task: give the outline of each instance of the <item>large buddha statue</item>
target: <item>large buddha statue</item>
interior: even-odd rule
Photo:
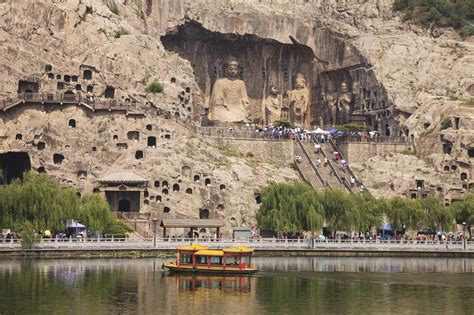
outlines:
[[[289,103],[291,119],[292,123],[297,126],[303,126],[305,123],[306,117],[308,113],[310,99],[309,94],[309,90],[307,86],[305,78],[302,74],[298,74],[296,78],[296,86],[294,90],[288,92],[289,96]]]
[[[337,102],[338,122],[340,124],[348,123],[350,120],[350,116],[352,113],[352,101],[353,97],[348,88],[348,86],[346,82],[342,82],[340,88],[340,92],[338,96]]]
[[[228,57],[225,62],[224,67],[225,73],[225,77],[217,80],[214,84],[210,100],[209,117],[210,120],[216,122],[229,122],[233,123],[242,122],[248,122],[248,112],[249,102],[244,81],[238,79],[239,69],[239,61],[234,57]]]
[[[264,115],[266,124],[273,123],[282,119],[282,98],[279,94],[278,88],[274,85],[271,85],[270,89],[270,93],[265,101],[264,108]]]

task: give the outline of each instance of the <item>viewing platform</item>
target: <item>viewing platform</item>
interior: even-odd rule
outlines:
[[[404,240],[397,241],[393,240],[379,240],[333,239],[329,240],[293,239],[284,239],[270,238],[255,240],[210,239],[168,238],[161,238],[156,237],[141,240],[124,238],[87,238],[83,239],[71,238],[42,239],[31,249],[22,249],[20,240],[14,239],[0,239],[0,256],[23,255],[47,255],[53,251],[59,255],[76,252],[80,253],[95,252],[101,253],[130,251],[147,252],[170,252],[174,253],[177,247],[186,244],[198,244],[218,249],[240,245],[252,248],[260,255],[271,253],[275,255],[281,254],[302,255],[365,256],[453,256],[474,257],[474,241],[468,241]]]
[[[0,105],[0,110],[5,111],[22,104],[29,103],[36,103],[56,105],[73,104],[83,106],[92,111],[116,111],[123,112],[126,114],[144,114],[144,110],[138,103],[129,101],[124,101],[112,99],[100,99],[93,97],[88,97],[71,93],[36,93],[27,92],[18,94],[17,98],[11,98],[3,99]]]

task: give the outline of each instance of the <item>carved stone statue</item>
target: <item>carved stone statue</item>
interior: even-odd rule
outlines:
[[[225,62],[225,77],[217,80],[214,84],[210,100],[209,118],[211,121],[228,122],[248,122],[248,109],[249,103],[245,84],[242,80],[238,79],[239,67],[239,61],[234,57],[228,57]]]
[[[302,74],[298,74],[296,78],[296,86],[294,90],[288,92],[289,96],[289,104],[291,116],[291,122],[297,126],[303,126],[305,123],[305,121],[309,107],[309,103],[310,99],[309,94],[309,90],[307,86],[305,78]]]
[[[326,95],[325,93],[321,93],[325,107],[324,111],[325,113],[324,118],[325,116],[324,123],[327,124],[336,125],[337,123],[337,108],[338,110],[337,102],[334,96],[331,94]]]
[[[264,106],[265,116],[264,114],[265,120],[265,124],[272,123],[276,121],[281,120],[282,112],[282,97],[277,93],[279,92],[277,87],[273,85],[271,85],[270,89],[270,93],[266,99],[265,102]]]
[[[337,106],[338,118],[337,120],[339,124],[349,123],[350,119],[350,115],[352,114],[352,107],[351,109],[352,101],[352,94],[349,92],[348,87],[346,82],[342,82],[340,88],[340,92],[337,101]]]
[[[282,101],[281,116],[280,120],[283,121],[290,121],[289,106],[289,99],[288,92],[285,92],[282,97]]]

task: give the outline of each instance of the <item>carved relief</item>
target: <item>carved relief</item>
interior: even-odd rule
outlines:
[[[265,124],[272,123],[278,121],[282,119],[282,98],[279,94],[278,88],[274,85],[271,85],[270,89],[270,93],[266,99],[264,103],[264,110]]]
[[[249,104],[246,87],[244,81],[238,79],[239,69],[239,61],[234,57],[228,57],[225,62],[225,77],[217,80],[213,87],[210,100],[209,117],[210,121],[227,122],[248,122],[248,108]]]
[[[299,126],[303,126],[308,116],[309,103],[310,99],[309,90],[306,83],[306,80],[302,74],[298,74],[296,78],[296,85],[295,90],[288,91],[289,99],[289,105],[291,116],[291,121],[294,125]]]
[[[344,124],[350,122],[350,116],[352,113],[352,101],[353,97],[351,91],[350,93],[346,82],[342,82],[340,88],[340,92],[337,101],[337,113],[338,111],[337,118],[337,122],[340,124]]]

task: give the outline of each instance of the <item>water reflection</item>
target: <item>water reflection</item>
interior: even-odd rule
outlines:
[[[414,258],[295,257],[273,258],[255,257],[254,262],[261,271],[254,276],[175,275],[162,271],[161,266],[166,259],[19,260],[0,260],[0,313],[46,314],[52,311],[79,313],[190,313],[195,314],[228,313],[232,314],[267,313],[377,313],[384,309],[396,312],[429,310],[440,313],[468,312],[474,308],[474,259]]]
[[[270,258],[256,257],[253,261],[259,270],[268,271],[302,271],[325,272],[393,272],[397,273],[402,272],[411,272],[424,273],[429,272],[452,273],[470,273],[474,272],[474,259],[464,258],[411,258],[389,257],[281,257],[272,259]]]
[[[191,292],[193,293],[208,290],[216,290],[221,291],[224,293],[249,293],[251,290],[251,284],[254,280],[254,278],[247,276],[227,276],[205,275],[187,275],[171,274],[167,276],[167,283],[175,282],[178,292],[182,293]]]

